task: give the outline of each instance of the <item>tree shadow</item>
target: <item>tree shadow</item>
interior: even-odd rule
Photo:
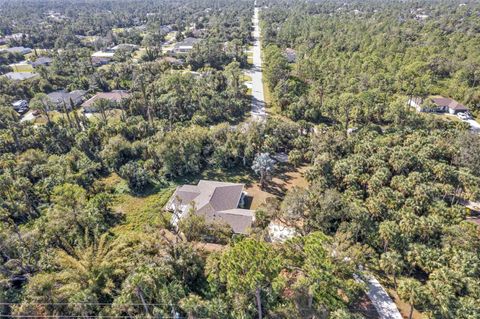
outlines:
[[[274,174],[273,179],[267,182],[263,190],[269,193],[278,197],[284,196],[288,190],[288,184],[292,181],[294,177],[287,175],[287,173],[298,172],[298,168],[297,168],[292,165],[288,163],[278,163]],[[280,180],[280,183],[276,182],[275,179]]]

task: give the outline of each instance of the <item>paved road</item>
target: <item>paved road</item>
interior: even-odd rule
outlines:
[[[265,103],[263,87],[262,70],[261,47],[260,41],[259,12],[259,8],[255,6],[254,12],[253,23],[254,27],[253,36],[254,40],[253,49],[253,67],[246,73],[252,77],[252,109],[251,113],[254,120],[261,121],[265,121],[266,119]]]
[[[357,279],[365,282],[368,288],[367,293],[368,297],[372,302],[378,313],[381,319],[403,319],[403,318],[395,304],[392,300],[388,294],[375,277],[364,273],[361,280],[357,275]]]

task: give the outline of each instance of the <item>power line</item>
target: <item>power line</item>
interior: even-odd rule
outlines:
[[[114,305],[136,306],[145,306],[143,305],[152,306],[172,306],[172,304],[162,303],[144,303],[146,304],[140,303],[105,303],[83,302],[77,302],[73,303],[69,302],[61,303],[33,303],[35,302],[27,303],[18,303],[0,302],[0,306],[3,305],[109,305],[107,306]]]
[[[111,319],[116,318],[122,319],[123,318],[133,318],[137,319],[138,318],[153,319],[157,316],[151,315],[146,315],[124,316],[114,316],[92,315],[4,315],[0,314],[0,318],[57,318],[55,319],[64,318],[87,318],[91,319],[96,318],[100,319],[107,318]],[[188,317],[172,316],[161,316],[160,319],[185,319]],[[200,319],[209,319],[207,318],[197,318]]]

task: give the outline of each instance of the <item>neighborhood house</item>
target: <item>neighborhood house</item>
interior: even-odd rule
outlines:
[[[415,108],[419,112],[432,112],[445,113],[456,114],[462,112],[468,112],[468,110],[465,106],[454,100],[450,98],[446,98],[441,96],[430,96],[426,98],[414,97],[409,100],[409,105]]]
[[[114,46],[109,49],[109,51],[113,51],[114,52],[118,50],[137,50],[138,48],[138,46],[133,44],[119,44],[115,46]]]
[[[126,91],[124,90],[114,90],[110,92],[100,92],[96,94],[92,97],[83,103],[82,106],[85,113],[89,113],[96,112],[96,102],[100,100],[106,100],[113,104],[117,104],[122,103],[120,102],[131,95]]]
[[[35,78],[39,76],[39,74],[28,72],[9,72],[3,75],[3,77],[5,77],[13,81],[21,81],[30,79]]]
[[[80,105],[84,101],[84,97],[87,91],[81,90],[76,90],[69,92],[62,90],[60,91],[52,92],[47,95],[50,100],[54,105],[57,110],[62,110],[65,108],[70,110],[71,108]]]
[[[183,54],[187,54],[193,49],[194,45],[200,42],[202,40],[196,38],[188,37],[190,38],[185,38],[183,41],[176,43],[173,49],[173,53],[176,54],[182,55]]]
[[[166,205],[166,209],[178,213],[173,218],[172,224],[177,225],[178,221],[191,213],[205,217],[206,222],[223,222],[229,225],[235,233],[244,234],[248,233],[255,218],[254,211],[241,208],[244,203],[244,197],[245,193],[243,192],[244,184],[230,183],[206,180],[202,180],[196,185],[185,185],[178,187]]]
[[[21,46],[17,47],[14,47],[2,49],[1,51],[5,51],[14,54],[19,54],[24,55],[28,54],[32,52],[32,49]]]
[[[39,57],[33,62],[31,62],[31,64],[35,69],[35,67],[44,66],[49,66],[53,61],[53,59],[48,57]]]
[[[91,55],[92,64],[96,66],[98,66],[110,63],[110,62],[113,58],[115,53],[112,51],[97,51]]]

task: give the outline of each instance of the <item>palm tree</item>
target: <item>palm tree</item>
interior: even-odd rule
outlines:
[[[48,96],[44,93],[37,93],[32,99],[30,102],[30,108],[34,110],[37,110],[41,113],[47,118],[47,122],[50,124],[51,123],[51,119],[49,113],[50,111],[54,109],[54,107],[51,101]]]
[[[409,319],[411,319],[413,314],[414,305],[419,303],[423,296],[422,289],[422,285],[416,280],[412,278],[404,278],[399,281],[398,289],[398,293],[401,299],[408,302],[410,306]]]
[[[397,275],[401,273],[404,268],[404,262],[402,256],[398,253],[394,251],[390,251],[381,255],[380,262],[380,266],[386,274],[394,276],[393,277],[393,279],[395,288],[397,288],[397,283],[396,279]]]
[[[119,278],[126,276],[128,268],[131,264],[130,259],[134,249],[126,243],[118,240],[111,240],[108,234],[104,234],[98,238],[94,238],[92,242],[86,235],[83,243],[67,252],[63,250],[58,250],[56,262],[60,270],[55,277],[58,282],[63,285],[59,289],[59,293],[63,294],[68,300],[71,296],[78,295],[82,291],[90,295],[100,302],[110,302],[113,298],[113,293],[116,288],[116,283],[120,282]]]

